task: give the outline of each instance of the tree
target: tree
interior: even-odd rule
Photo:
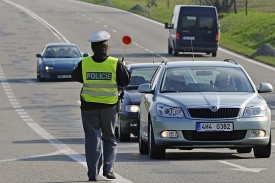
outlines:
[[[226,13],[231,11],[234,6],[234,10],[236,14],[237,11],[236,6],[236,0],[202,0],[201,3],[201,4],[205,5],[209,5],[214,6],[216,7],[218,12],[220,13],[222,12],[226,12]]]
[[[157,7],[156,0],[147,0],[148,4],[147,3],[147,7],[149,7],[149,8],[153,6]]]

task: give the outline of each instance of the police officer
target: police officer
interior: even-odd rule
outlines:
[[[80,94],[81,100],[81,114],[85,137],[85,150],[89,181],[96,181],[103,162],[103,176],[109,179],[117,179],[114,172],[114,163],[116,158],[117,148],[117,143],[115,139],[115,123],[117,122],[118,114],[117,104],[118,102],[118,87],[127,86],[130,82],[131,74],[120,59],[112,57],[107,55],[109,45],[108,41],[110,37],[109,33],[105,31],[98,31],[91,34],[88,40],[91,44],[91,48],[95,55],[83,58],[78,64],[78,65],[73,71],[71,75],[74,80],[83,84]]]

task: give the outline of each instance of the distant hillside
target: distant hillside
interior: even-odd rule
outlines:
[[[246,11],[245,6],[246,0],[237,0],[237,14],[232,13],[224,14],[219,14],[221,27],[220,45],[231,50],[236,52],[266,63],[275,66],[275,57],[266,55],[266,54],[274,52],[266,51],[261,50],[267,48],[273,49],[275,46],[275,0],[249,0],[248,11]],[[157,6],[152,6],[150,11],[148,11],[148,0],[81,0],[83,1],[114,7],[142,15],[143,16],[162,22],[170,22],[173,9],[174,6],[178,4],[199,4],[200,0],[156,0]],[[266,53],[262,55],[258,53]],[[267,44],[270,46],[263,46]]]

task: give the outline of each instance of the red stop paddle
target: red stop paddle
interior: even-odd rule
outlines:
[[[126,35],[122,36],[122,37],[121,41],[122,39],[122,44],[124,44],[124,50],[122,59],[122,63],[124,60],[124,56],[126,48],[126,46],[130,45],[131,43],[132,45],[133,40],[132,36],[128,35]]]

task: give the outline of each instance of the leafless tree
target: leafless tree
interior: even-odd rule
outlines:
[[[149,8],[153,6],[157,7],[157,5],[156,0],[147,0],[148,4],[147,2],[147,7],[149,7]]]
[[[205,5],[209,5],[214,6],[218,9],[217,10],[219,13],[224,12],[228,12],[232,11],[233,7],[236,14],[237,10],[235,4],[236,6],[236,0],[202,0],[201,3],[201,4]]]

